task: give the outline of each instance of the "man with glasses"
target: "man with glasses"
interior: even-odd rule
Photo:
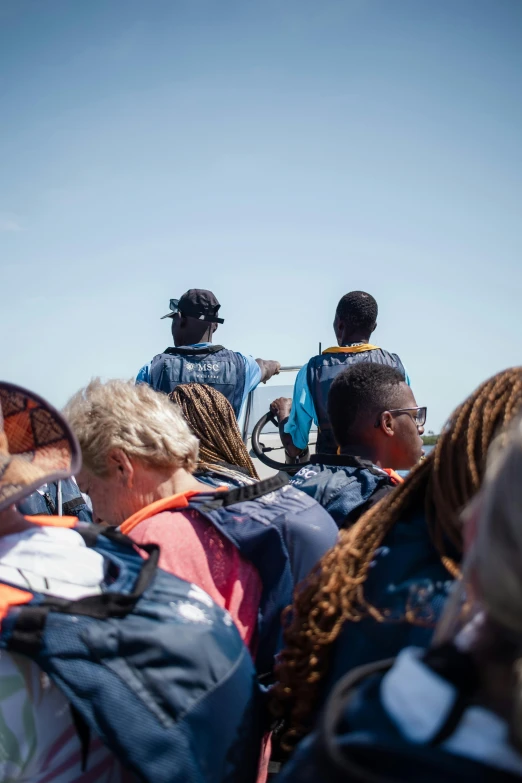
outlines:
[[[250,391],[280,372],[280,364],[276,361],[259,359],[212,344],[213,336],[219,324],[225,323],[218,315],[221,305],[211,291],[200,289],[190,289],[179,299],[170,299],[170,311],[163,318],[171,318],[174,346],[155,356],[149,364],[140,369],[135,383],[147,383],[155,389],[168,394],[179,384],[196,383],[211,385],[221,392],[230,402],[238,419]]]
[[[384,365],[364,363],[354,365],[338,374],[331,386],[328,399],[328,413],[337,445],[337,454],[318,454],[292,478],[291,483],[317,500],[332,516],[339,527],[348,527],[403,479],[395,471],[410,469],[423,456],[422,439],[427,409],[418,405],[400,370]]]

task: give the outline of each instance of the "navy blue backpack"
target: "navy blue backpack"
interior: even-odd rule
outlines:
[[[132,541],[117,531],[79,524],[75,529],[88,545],[104,557],[107,571],[101,593],[72,601],[36,593],[27,604],[10,607],[1,624],[0,648],[27,656],[43,669],[69,700],[88,769],[88,744],[90,731],[95,732],[120,761],[141,780],[157,783],[248,783],[255,781],[261,740],[259,691],[252,659],[228,613],[217,606],[207,594],[199,588],[158,568],[159,548],[155,545],[140,546],[150,556],[144,561]]]
[[[241,554],[255,566],[260,576],[263,587],[258,615],[256,668],[260,676],[272,674],[275,656],[282,647],[281,613],[292,603],[294,587],[305,578],[320,559],[337,541],[338,529],[331,516],[313,499],[289,484],[287,474],[279,474],[266,480],[225,492],[201,493],[191,497],[187,506],[203,516],[237,547]]]
[[[389,715],[381,688],[383,677],[393,666],[394,658],[359,667],[348,673],[336,686],[319,717],[316,729],[301,742],[291,759],[277,778],[279,783],[520,783],[522,776],[501,766],[502,759],[498,758],[499,766],[451,750],[445,748],[445,742],[458,732],[465,717],[467,707],[473,704],[480,682],[472,657],[447,644],[424,653],[424,662],[447,681],[454,693],[454,700],[449,709],[437,712],[431,735],[422,741],[413,742],[404,737],[396,721]]]

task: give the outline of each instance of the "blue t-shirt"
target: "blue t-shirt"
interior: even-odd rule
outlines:
[[[291,412],[287,423],[284,428],[285,433],[290,434],[295,447],[302,450],[306,448],[308,444],[310,430],[313,422],[317,427],[318,421],[312,396],[307,380],[307,375],[308,363],[301,368],[298,374],[295,382],[292,406]],[[406,371],[406,383],[411,386],[409,375]]]
[[[244,355],[239,352],[236,352],[243,360],[245,367],[245,383],[240,414],[244,405],[249,393],[255,389],[261,381],[261,368],[253,357],[249,355]],[[141,383],[151,384],[150,376],[151,366],[151,361],[140,369],[136,377],[136,384]],[[201,343],[182,347],[197,349],[206,348],[213,345],[209,341]]]

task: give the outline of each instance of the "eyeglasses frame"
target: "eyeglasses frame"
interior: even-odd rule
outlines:
[[[398,409],[390,409],[382,411],[379,415],[375,424],[375,428],[378,428],[380,426],[382,415],[385,413],[395,414],[405,413],[409,413],[412,411],[424,411],[423,421],[420,423],[417,422],[414,417],[411,417],[418,429],[419,428],[425,425],[427,417],[427,406],[417,406],[415,407],[406,408]]]

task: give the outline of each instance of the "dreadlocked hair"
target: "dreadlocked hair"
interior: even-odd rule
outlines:
[[[411,471],[407,479],[359,519],[351,529],[341,531],[337,544],[325,554],[308,577],[295,592],[294,603],[285,613],[285,647],[281,653],[276,671],[278,681],[271,692],[271,710],[276,717],[284,719],[285,729],[281,743],[282,750],[290,753],[298,742],[311,728],[311,722],[320,697],[321,682],[328,669],[332,647],[346,621],[358,622],[369,616],[378,621],[385,620],[378,608],[365,601],[364,586],[375,552],[396,522],[423,508],[430,534],[445,567],[455,578],[459,572],[458,565],[446,555],[444,542],[448,540],[457,552],[462,552],[463,546],[460,512],[479,489],[484,476],[488,447],[501,428],[513,419],[522,408],[522,367],[501,372],[481,385],[450,417],[433,451]],[[416,624],[415,612],[407,612],[403,620]]]
[[[224,462],[245,469],[249,476],[255,479],[260,479],[242,439],[233,409],[228,400],[212,386],[194,383],[178,385],[168,397],[180,407],[183,416],[200,442],[198,470],[211,470],[214,465]]]

